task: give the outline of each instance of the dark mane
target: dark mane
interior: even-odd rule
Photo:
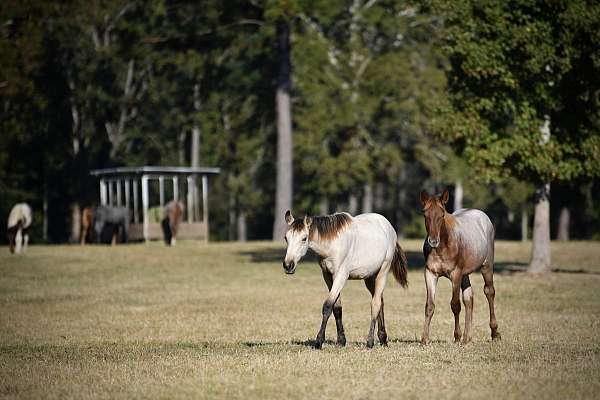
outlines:
[[[318,233],[320,240],[328,241],[336,238],[340,232],[342,232],[352,221],[352,217],[346,213],[337,213],[327,216],[313,216],[309,234],[311,240],[315,238],[315,232]],[[293,221],[290,227],[291,230],[298,232],[304,230],[305,226],[303,218],[298,218]]]
[[[325,216],[318,216],[312,217],[312,221],[309,234],[311,239],[315,239],[315,231],[318,235],[320,240],[328,241],[336,238],[340,232],[347,228],[352,221],[352,217],[346,213],[336,213],[336,214]],[[304,229],[304,219],[295,219],[291,225],[291,230],[300,231]]]

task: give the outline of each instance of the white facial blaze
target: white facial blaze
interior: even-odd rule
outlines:
[[[287,249],[285,259],[285,263],[289,265],[293,262],[297,264],[303,256],[307,253],[308,247],[308,232],[305,230],[301,231],[301,232],[290,230],[286,233],[287,245]]]

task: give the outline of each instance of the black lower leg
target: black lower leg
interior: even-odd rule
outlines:
[[[315,346],[318,350],[321,348],[323,343],[325,340],[325,334],[327,322],[332,312],[332,304],[328,301],[326,301],[323,306],[322,313],[323,317],[321,326],[316,338]]]
[[[337,341],[338,345],[345,346],[346,344],[346,339],[343,326],[342,319],[342,307],[340,306],[334,306],[333,311],[334,316],[336,321],[337,335]]]

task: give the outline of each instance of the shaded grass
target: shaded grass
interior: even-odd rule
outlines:
[[[111,248],[102,246],[33,246],[21,257],[10,256],[5,248],[0,251],[0,398],[299,398],[400,396],[406,398],[460,397],[545,398],[594,398],[600,389],[600,341],[597,334],[600,323],[600,245],[589,242],[553,243],[554,268],[580,273],[556,273],[545,279],[534,279],[521,272],[529,258],[529,243],[497,242],[497,315],[503,339],[499,344],[489,341],[488,310],[479,273],[471,276],[475,294],[474,342],[463,348],[452,343],[453,317],[449,307],[450,282],[441,279],[431,331],[433,344],[423,348],[418,342],[422,328],[425,293],[419,240],[401,242],[410,255],[409,290],[390,283],[385,293],[389,347],[367,350],[364,344],[368,328],[370,297],[362,282],[349,282],[342,293],[348,346],[341,348],[334,344],[335,325],[332,319],[323,351],[310,348],[320,322],[321,304],[327,292],[315,261],[302,262],[295,276],[284,276],[281,267],[282,245],[276,243],[210,244],[183,242],[170,249],[158,243]]]

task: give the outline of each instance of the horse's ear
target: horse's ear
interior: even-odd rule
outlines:
[[[442,194],[441,197],[441,203],[445,205],[448,201],[449,197],[449,193],[447,187]]]
[[[287,210],[285,214],[285,220],[289,226],[290,225],[293,223],[294,219],[294,217],[292,215],[290,210]]]
[[[424,190],[422,190],[420,194],[420,201],[423,208],[424,208],[426,204],[429,199],[429,197],[428,193]]]
[[[311,226],[313,220],[311,216],[306,215],[304,218],[304,224],[306,227],[310,227],[310,224]]]

